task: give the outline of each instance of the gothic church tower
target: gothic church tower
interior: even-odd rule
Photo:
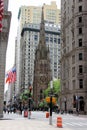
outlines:
[[[47,48],[45,41],[45,28],[44,19],[44,15],[43,11],[44,13],[44,9],[42,6],[42,14],[41,18],[40,31],[40,35],[38,47],[35,54],[34,74],[33,90],[33,95],[34,101],[37,107],[39,101],[40,101],[44,98],[43,91],[44,90],[48,87],[48,85],[52,78],[51,77],[50,61],[49,56],[49,48]]]

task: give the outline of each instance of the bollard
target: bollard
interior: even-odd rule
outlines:
[[[28,110],[25,110],[24,113],[24,117],[28,117]]]
[[[57,117],[57,127],[62,128],[62,118],[61,117]]]
[[[49,118],[49,112],[46,112],[46,118]]]

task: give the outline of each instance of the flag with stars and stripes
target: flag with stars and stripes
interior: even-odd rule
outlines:
[[[14,67],[10,69],[6,74],[6,83],[10,83],[8,84],[13,83],[16,81],[16,67]]]
[[[0,32],[2,32],[2,21],[4,9],[4,4],[3,0],[0,0]]]

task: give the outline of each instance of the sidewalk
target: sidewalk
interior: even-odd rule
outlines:
[[[29,118],[25,118],[21,115],[15,114],[5,114],[4,118],[1,120],[0,121],[0,130],[57,130],[55,129],[60,130],[58,129],[67,130],[72,130],[68,128],[59,128],[55,125],[49,125],[49,123],[45,121],[42,121],[41,119],[41,121],[34,118],[28,119]]]

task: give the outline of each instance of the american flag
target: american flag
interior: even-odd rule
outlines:
[[[6,74],[6,83],[10,83],[8,84],[13,83],[16,81],[16,67],[14,67],[10,69]]]
[[[2,30],[2,21],[4,9],[4,4],[3,0],[0,0],[0,33]]]

